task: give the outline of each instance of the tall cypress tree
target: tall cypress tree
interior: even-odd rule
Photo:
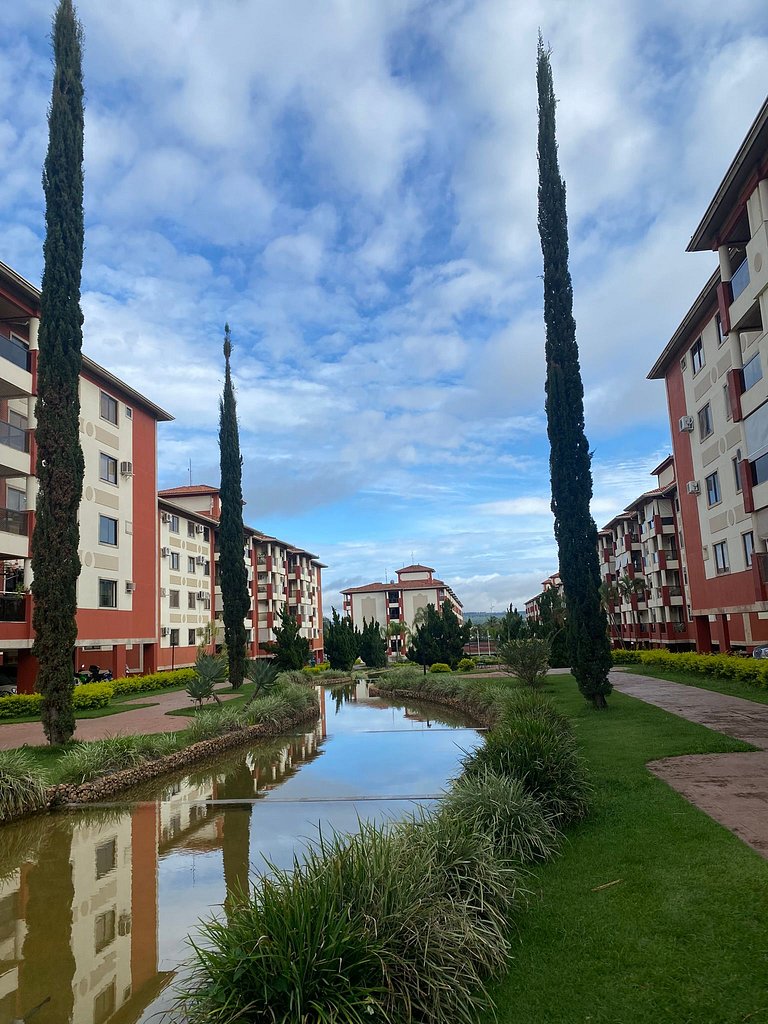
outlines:
[[[221,481],[221,512],[219,530],[219,570],[230,684],[235,690],[241,686],[244,678],[246,654],[246,634],[244,620],[249,613],[251,605],[244,554],[244,538],[242,484],[242,467],[235,399],[230,370],[231,340],[229,324],[226,324],[223,350],[225,358],[225,381],[223,397],[220,402],[220,425],[219,434]]]
[[[38,486],[36,523],[32,541],[34,653],[39,660],[37,687],[43,695],[42,722],[50,743],[67,742],[75,728],[72,700],[73,680],[73,651],[76,640],[77,580],[80,572],[78,512],[82,494],[84,463],[79,436],[79,386],[83,318],[80,307],[80,289],[83,254],[83,134],[82,31],[70,0],[60,0],[53,22],[54,76],[49,118],[49,144],[43,173],[46,213],[36,412],[37,474]]]
[[[546,407],[550,454],[552,503],[559,554],[559,567],[565,593],[571,666],[582,695],[597,708],[604,708],[612,688],[608,678],[611,659],[605,614],[601,606],[596,527],[589,510],[592,493],[591,457],[585,432],[583,394],[573,308],[572,284],[568,265],[569,253],[565,185],[559,170],[555,123],[555,101],[550,60],[540,34],[537,58],[539,201],[538,220],[544,267],[544,316],[546,328]]]

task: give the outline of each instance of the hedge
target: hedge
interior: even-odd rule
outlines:
[[[81,685],[76,687],[73,693],[73,706],[75,711],[96,709],[108,706],[114,694],[113,684],[108,682]],[[38,716],[41,711],[43,697],[41,693],[11,695],[0,698],[0,719],[4,720],[27,716]]]
[[[187,668],[172,671],[153,673],[141,676],[133,676],[112,680],[115,695],[122,695],[140,693],[160,689],[184,686],[195,676],[194,669]]]
[[[667,669],[673,672],[690,673],[708,677],[726,680],[737,680],[763,690],[768,689],[768,662],[732,654],[700,654],[692,652],[673,652],[661,649],[649,650],[613,650],[613,661],[614,665],[627,665],[640,664]]]

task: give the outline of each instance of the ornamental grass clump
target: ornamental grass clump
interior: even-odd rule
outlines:
[[[525,863],[550,859],[558,849],[560,835],[551,817],[545,811],[537,798],[528,793],[520,780],[485,768],[472,775],[465,775],[459,778],[445,799],[441,813],[448,815],[468,824],[472,828],[488,837],[497,853],[510,860]]]
[[[586,814],[590,790],[585,766],[577,748],[576,740],[571,731],[537,717],[522,716],[506,724],[502,724],[488,733],[483,744],[464,759],[463,765],[466,776],[477,776],[487,769],[519,779],[526,791],[540,800],[545,810],[556,817],[559,825],[578,819]]]
[[[149,759],[150,755],[143,750],[140,741],[145,737],[123,736],[112,737],[77,743],[61,757],[56,770],[57,782],[72,784],[83,784],[95,778],[136,766]]]
[[[7,819],[19,814],[38,810],[44,807],[46,803],[45,793],[46,781],[43,771],[36,763],[30,754],[22,749],[0,751],[0,820]]]

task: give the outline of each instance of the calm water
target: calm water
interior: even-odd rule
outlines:
[[[133,1024],[159,1019],[173,1000],[173,980],[188,951],[187,938],[200,918],[218,911],[229,892],[237,892],[254,873],[265,869],[265,861],[289,867],[295,852],[318,835],[318,827],[354,831],[359,819],[401,818],[440,793],[464,752],[478,744],[478,734],[450,712],[368,698],[366,683],[341,692],[324,691],[321,718],[315,729],[230,754],[197,772],[137,790],[119,804],[51,815],[0,827],[0,1024]]]

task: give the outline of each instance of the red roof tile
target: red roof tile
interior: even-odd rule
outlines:
[[[204,493],[207,494],[219,494],[219,488],[204,484],[197,485],[186,485],[162,490],[158,492],[159,496],[178,496],[188,494]]]

